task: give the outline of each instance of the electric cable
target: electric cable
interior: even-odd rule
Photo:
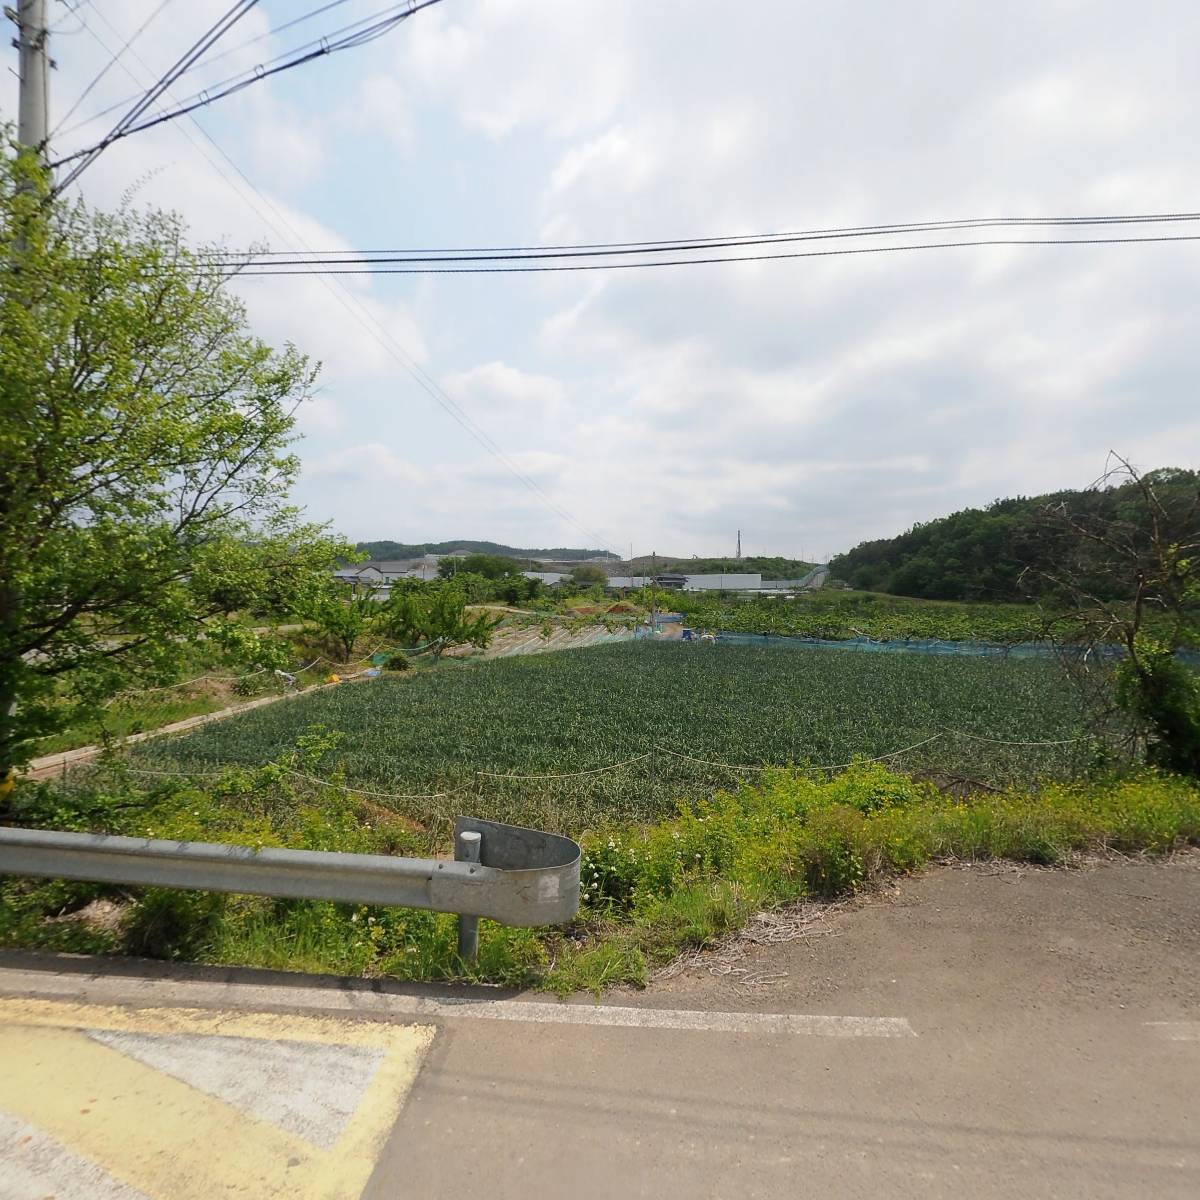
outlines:
[[[587,527],[565,508],[549,497],[537,482],[524,473],[495,441],[472,420],[441,387],[407,352],[399,341],[340,279],[321,279],[321,284],[359,327],[407,372],[427,395],[494,457],[553,514],[587,538],[591,544],[620,553],[613,542]],[[274,202],[264,195],[242,169],[192,114],[187,117],[197,131],[242,181],[245,192],[183,125],[176,126],[200,152],[224,181],[277,235],[303,247],[298,253],[312,253],[295,227]],[[148,74],[151,70],[134,49],[130,55]],[[136,83],[140,82],[123,60],[118,65]],[[105,49],[109,49],[97,33],[89,27],[88,31]],[[111,31],[117,32],[101,11],[96,11]]]
[[[124,43],[118,51],[110,57],[102,69],[83,90],[74,103],[60,119],[49,136],[54,137],[64,124],[76,111],[89,94],[102,80],[111,68],[115,65],[121,54],[126,52],[144,31],[172,0],[162,0],[159,4]]]
[[[588,254],[658,253],[794,241],[830,239],[1010,226],[1088,226],[1093,225],[1188,222],[1200,220],[1200,212],[1135,214],[1104,214],[1089,216],[1048,216],[955,218],[754,234],[738,234],[656,240],[516,246],[330,250],[315,252],[311,261],[358,259],[394,257],[405,262],[410,255],[417,261],[439,261],[431,256],[442,255],[484,260],[506,257],[536,257],[559,258]],[[286,261],[286,256],[302,252],[262,250],[250,256],[252,260]]]
[[[642,261],[596,262],[525,266],[431,266],[425,265],[309,266],[293,263],[246,269],[235,266],[217,272],[227,277],[248,278],[275,276],[411,275],[546,273],[633,269],[863,255],[909,251],[960,248],[1045,245],[1115,245],[1200,241],[1200,234],[1111,238],[983,239],[827,249],[778,253],[659,259]]]
[[[272,66],[258,65],[208,89],[202,91],[177,104],[175,108],[154,115],[144,120],[125,120],[98,144],[62,157],[51,165],[56,168],[82,158],[85,163],[111,143],[171,121],[243,90],[271,77],[341,51],[361,47],[383,36],[420,11],[442,0],[409,0],[402,7],[404,11],[388,16],[357,32],[345,35],[339,41],[324,37],[310,50]],[[67,178],[67,184],[78,174],[78,170]]]
[[[67,161],[79,160],[66,177],[57,184],[54,190],[59,193],[69,187],[113,141],[123,136],[125,131],[166,91],[183,70],[198,58],[257,4],[258,0],[239,0],[207,30],[143,95],[103,139],[91,147],[52,165],[56,167]]]

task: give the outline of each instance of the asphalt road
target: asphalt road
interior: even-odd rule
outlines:
[[[1200,1196],[1200,855],[1188,855],[1171,865],[1103,864],[1086,871],[939,870],[829,918],[827,934],[754,951],[743,961],[756,987],[698,969],[647,990],[572,1002],[246,972],[54,961],[15,954],[1,959],[0,1025],[9,1084],[0,1084],[0,1197],[161,1197],[242,1195],[345,1196],[632,1197],[1188,1197]],[[174,1169],[155,1138],[177,1136],[186,1118],[207,1154],[202,1181]],[[127,1191],[101,1192],[93,1168]],[[237,1182],[253,1169],[262,1180],[239,1192]]]

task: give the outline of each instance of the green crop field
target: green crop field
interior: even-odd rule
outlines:
[[[861,654],[838,650],[625,643],[536,657],[458,664],[422,676],[349,684],[215,724],[183,738],[148,743],[133,755],[134,769],[200,771],[280,759],[315,725],[340,733],[341,741],[315,768],[324,778],[342,770],[348,785],[380,793],[379,801],[433,829],[459,810],[574,832],[605,819],[639,819],[671,812],[677,801],[760,779],[762,772],[732,768],[796,764],[837,767],[858,756],[895,755],[890,764],[940,779],[996,786],[1070,774],[1092,750],[1085,742],[1041,746],[996,743],[1074,740],[1079,734],[1074,697],[1058,665],[1047,661]]]

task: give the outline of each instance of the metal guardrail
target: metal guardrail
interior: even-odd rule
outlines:
[[[576,914],[579,903],[580,847],[570,838],[495,822],[459,817],[455,831],[456,861],[266,848],[261,850],[223,844],[173,841],[16,828],[0,828],[0,874],[8,874],[421,908],[460,914],[459,945],[464,958],[473,959],[477,948],[477,918],[487,917],[504,924],[526,927],[566,923]]]

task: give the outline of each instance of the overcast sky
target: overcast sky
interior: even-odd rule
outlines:
[[[626,552],[731,553],[740,527],[744,552],[818,557],[994,497],[1087,484],[1112,448],[1145,466],[1200,466],[1200,242],[1159,245],[987,248],[583,274],[246,280],[238,283],[257,333],[277,344],[289,339],[323,364],[320,393],[302,416],[300,503],[353,539],[487,538],[522,545],[603,545]],[[89,202],[109,207],[133,184],[140,202],[180,210],[199,239],[287,248],[418,247],[649,240],[961,217],[1199,210],[1200,8],[1193,0],[819,3],[799,0],[444,0],[377,42],[257,85],[198,114],[205,136],[186,120],[111,146],[78,184]],[[107,59],[159,0],[90,0],[73,15],[55,0],[51,117],[56,155],[89,144],[119,112],[71,132],[71,126],[146,86],[228,6],[227,0],[172,0],[67,121],[60,120]],[[236,51],[175,89],[181,96],[386,6],[384,0],[356,1]],[[543,492],[533,492],[441,409],[404,364],[433,379]],[[260,3],[218,47],[234,48],[319,4]],[[0,112],[15,119],[15,79],[4,73]]]

